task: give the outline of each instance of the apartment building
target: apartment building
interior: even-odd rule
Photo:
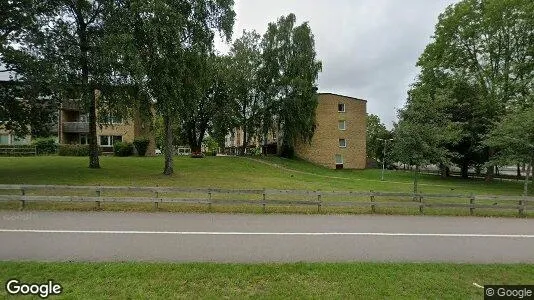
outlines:
[[[316,111],[316,129],[313,137],[310,143],[299,142],[295,148],[295,153],[298,157],[329,168],[335,168],[364,169],[366,166],[366,100],[340,95],[329,93],[320,93],[318,96],[318,105]]]
[[[146,122],[141,119],[138,113],[134,113],[135,117],[130,120],[125,120],[109,114],[101,117],[101,112],[97,110],[97,119],[105,121],[101,124],[97,124],[97,142],[103,153],[108,153],[113,152],[113,145],[117,142],[132,142],[137,137],[144,136],[149,137],[150,143],[146,155],[155,155],[155,144],[150,122]],[[81,103],[77,100],[66,100],[61,103],[59,115],[58,139],[60,144],[88,144],[89,125],[88,114],[83,111]]]

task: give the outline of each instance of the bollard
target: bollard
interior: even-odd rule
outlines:
[[[423,206],[424,204],[422,202],[423,197],[421,196],[419,196],[419,200],[420,204],[419,206],[419,210],[421,214],[424,214]]]
[[[20,210],[24,210],[25,206],[25,200],[23,199],[25,195],[25,190],[23,189],[21,189],[21,197],[20,206]]]
[[[98,200],[96,201],[95,202],[96,209],[100,209],[100,201]],[[100,197],[101,196],[101,192],[100,190],[96,190],[96,197]]]
[[[471,196],[469,202],[471,206],[470,207],[470,215],[474,215],[474,213],[475,207],[474,209],[475,197],[473,196]]]

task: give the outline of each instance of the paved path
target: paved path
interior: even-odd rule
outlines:
[[[348,261],[437,261],[460,262],[534,262],[534,219],[527,219],[409,216],[399,216],[263,215],[191,214],[147,213],[77,212],[26,212],[0,211],[0,260],[89,261],[206,261],[229,262]]]

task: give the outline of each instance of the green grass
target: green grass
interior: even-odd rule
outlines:
[[[374,169],[362,170],[331,170],[299,160],[291,160],[274,157],[261,158],[221,157],[207,157],[203,159],[192,159],[188,157],[175,157],[175,174],[171,176],[162,175],[163,157],[101,157],[101,169],[91,169],[87,167],[88,160],[84,157],[39,156],[41,157],[0,157],[0,184],[45,184],[90,185],[159,186],[246,189],[273,189],[332,190],[412,192],[412,173],[404,171],[386,171],[385,181],[380,181],[381,170]],[[481,180],[450,178],[444,179],[434,175],[421,175],[420,184],[421,193],[522,195],[522,182],[510,181],[485,182]],[[27,204],[26,209],[41,210],[94,210],[94,203],[66,203],[36,202]],[[154,209],[152,204],[121,203],[103,203],[101,209],[116,211],[149,211]],[[260,207],[241,205],[226,206],[214,205],[210,212],[239,213],[263,213]],[[173,212],[208,212],[208,207],[204,205],[163,204],[157,210]],[[317,213],[317,207],[268,206],[266,213]],[[469,215],[468,208],[425,208],[425,214],[434,215]],[[331,207],[323,207],[320,213],[351,213],[356,214],[371,213],[370,207],[341,208]],[[518,216],[517,210],[476,209],[475,214],[481,216]],[[418,208],[388,208],[378,207],[376,213],[384,214],[419,214]],[[456,199],[424,199],[428,203],[453,202],[467,204],[468,198]],[[352,198],[343,199],[325,195],[320,200],[327,202],[332,200],[345,201],[368,201],[367,197],[360,199]],[[2,202],[0,209],[17,209],[20,204],[15,202]],[[411,201],[411,197],[390,199],[378,196],[375,201]],[[477,201],[477,204],[486,204],[493,205],[495,201]],[[103,196],[114,196],[110,191]],[[41,190],[39,194],[52,194]],[[225,195],[215,194],[214,199]],[[75,195],[82,194],[78,191],[73,191]],[[511,204],[501,200],[500,204]],[[185,195],[173,195],[180,198]],[[135,194],[139,196],[152,196],[148,195]],[[207,195],[196,195],[202,198]],[[26,192],[30,195],[35,192]],[[283,196],[288,199],[292,196]]]
[[[253,188],[324,190],[387,191],[412,192],[412,173],[403,171],[386,171],[385,181],[380,181],[380,170],[375,169],[361,170],[333,170],[320,167],[303,161],[283,159],[272,157],[262,160],[264,163],[245,158],[231,157],[207,157],[203,159],[193,159],[186,157],[175,157],[175,174],[171,176],[162,175],[163,157],[101,157],[101,169],[87,169],[88,159],[84,157],[39,156],[41,157],[0,157],[0,184],[57,184],[80,185],[122,185],[195,187],[240,188],[244,189]],[[465,180],[457,178],[444,179],[433,175],[421,175],[420,191],[424,193],[499,194],[522,195],[522,182],[508,181],[496,181],[488,183],[481,180]],[[266,163],[276,164],[285,168],[274,167]]]
[[[0,262],[0,277],[3,283],[12,277],[28,283],[45,282],[50,279],[62,285],[64,293],[56,299],[170,299],[181,298],[185,299],[206,298],[333,298],[337,299],[354,298],[371,298],[375,299],[392,298],[445,298],[450,299],[483,298],[483,290],[472,284],[531,284],[534,277],[534,267],[525,264],[505,265],[488,264],[484,265],[432,263],[302,263],[280,264],[230,264],[196,263],[177,264],[169,263],[48,263],[26,262]],[[0,297],[9,299],[4,288],[0,290]]]

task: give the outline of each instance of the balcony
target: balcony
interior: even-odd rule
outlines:
[[[63,122],[62,125],[62,132],[67,133],[88,133],[89,131],[89,123],[87,122]]]

